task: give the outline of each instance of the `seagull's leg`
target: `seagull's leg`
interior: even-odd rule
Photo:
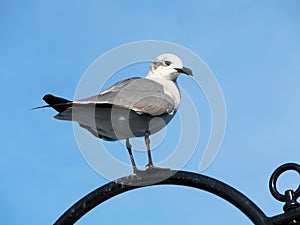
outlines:
[[[147,148],[148,158],[148,164],[146,166],[149,168],[154,168],[154,167],[151,154],[150,146],[149,131],[146,131],[145,134],[145,143]]]
[[[126,146],[129,154],[133,169],[133,172],[136,173],[139,171],[136,166],[132,152],[131,147],[132,149],[132,146],[129,141],[129,138],[126,138]]]

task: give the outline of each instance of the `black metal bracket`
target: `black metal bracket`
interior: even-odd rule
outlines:
[[[279,201],[285,202],[284,208],[284,213],[271,217],[266,216],[260,208],[248,198],[240,192],[232,187],[218,180],[204,175],[183,171],[165,170],[149,170],[137,175],[126,176],[111,182],[91,192],[81,199],[66,211],[53,225],[66,225],[73,224],[95,207],[107,200],[115,196],[128,191],[148,186],[169,184],[167,185],[179,185],[197,188],[214,194],[226,200],[243,212],[255,225],[300,225],[300,205],[297,201],[300,195],[300,184],[296,191],[291,190],[287,190],[284,195],[278,192],[276,185],[279,176],[284,172],[290,170],[295,170],[300,174],[300,164],[289,163],[281,166],[275,170],[270,179],[269,186],[272,195]]]

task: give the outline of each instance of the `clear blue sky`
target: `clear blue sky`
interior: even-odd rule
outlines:
[[[48,92],[69,98],[73,98],[78,83],[85,70],[96,58],[113,48],[129,42],[144,40],[163,40],[173,42],[191,49],[205,61],[214,73],[223,91],[227,109],[227,127],[224,142],[217,158],[204,174],[217,178],[233,186],[248,196],[269,215],[280,213],[282,205],[271,197],[268,188],[268,179],[275,168],[286,162],[299,162],[300,92],[300,26],[299,1],[147,1],[53,1],[0,1],[0,42],[1,146],[0,168],[1,180],[0,191],[1,224],[51,224],[73,203],[89,192],[107,182],[90,168],[81,155],[76,144],[71,123],[55,121],[50,118],[56,113],[52,110],[29,111],[31,107],[43,104],[41,97]],[[247,218],[230,205],[213,196],[197,190],[180,187],[150,187],[121,195],[102,205],[80,220],[78,224],[180,224],[220,224],[252,224]],[[195,154],[184,169],[197,172],[204,145],[200,145]],[[289,186],[295,187],[300,178],[292,174],[279,182],[281,190]],[[110,143],[115,155],[128,160],[125,150],[117,143]],[[131,76],[143,76],[146,72],[144,68],[137,67]],[[179,78],[180,85],[187,91],[190,83],[189,79]],[[146,162],[145,155],[137,153],[138,159]],[[170,125],[176,130],[178,120],[174,119]],[[203,137],[208,135],[204,128]],[[202,119],[205,126],[205,112]]]

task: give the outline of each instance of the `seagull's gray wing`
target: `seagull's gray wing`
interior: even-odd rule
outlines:
[[[174,102],[172,98],[168,95],[164,93],[164,90],[162,85],[154,81],[148,79],[142,78],[131,78],[119,82],[95,96],[78,100],[72,103],[76,105],[89,104],[95,104],[99,106],[107,104],[114,106],[122,107],[133,110],[139,114],[143,114],[145,113],[154,116],[156,116],[168,113],[169,114],[174,114]]]

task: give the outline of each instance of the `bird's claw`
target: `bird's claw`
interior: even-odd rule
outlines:
[[[170,170],[170,168],[165,168],[157,167],[152,164],[148,164],[147,163],[146,168],[147,166],[146,171],[153,172],[158,171],[156,172],[160,171],[163,171]]]
[[[152,163],[148,163],[145,167],[146,167],[148,171],[149,170],[156,168]]]

